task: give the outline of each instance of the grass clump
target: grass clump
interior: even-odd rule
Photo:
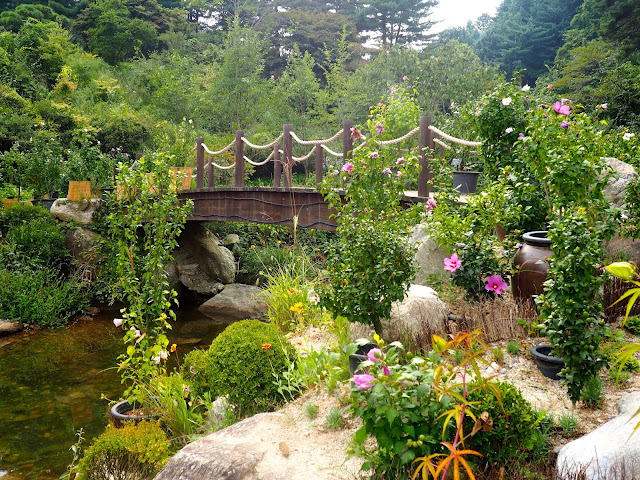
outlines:
[[[558,426],[562,431],[563,435],[567,437],[572,437],[579,423],[579,418],[575,413],[571,412],[564,412],[559,415],[557,422]]]
[[[522,350],[522,347],[520,343],[516,341],[512,340],[507,343],[506,349],[509,354],[513,356],[516,356],[520,354]]]

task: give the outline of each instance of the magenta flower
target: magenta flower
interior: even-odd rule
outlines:
[[[408,76],[406,75],[405,74],[402,78],[403,81],[407,81],[408,80]]]
[[[380,348],[374,348],[370,350],[369,350],[367,354],[368,359],[372,362],[376,363],[380,361],[383,357],[383,353]]]
[[[461,267],[461,263],[457,255],[454,252],[450,258],[444,258],[444,269],[450,271],[450,272],[454,272]]]
[[[382,123],[381,122],[377,122],[375,127],[375,131],[376,135],[379,135],[383,133],[384,129],[384,127]]]
[[[605,103],[601,104],[602,111],[603,110],[607,110],[608,108],[608,104],[606,103]]]
[[[385,364],[383,367],[383,371],[384,375],[390,375],[390,371],[388,367]]]
[[[496,295],[500,295],[508,286],[501,276],[496,274],[488,277],[484,280],[487,282],[484,288],[488,291],[493,291]]]
[[[353,169],[354,167],[353,163],[349,162],[346,162],[342,168],[342,172],[350,173]]]
[[[390,175],[391,173],[391,169],[387,167],[388,168],[383,169],[382,172],[385,175]]]
[[[553,105],[553,109],[557,112],[556,113],[564,115],[569,115],[570,111],[570,107],[568,105],[564,105],[559,101],[558,101]]]
[[[424,206],[425,211],[431,211],[437,207],[437,203],[435,199],[429,198]]]
[[[360,374],[358,375],[354,375],[353,380],[359,390],[367,390],[373,387],[375,379],[372,375],[366,374]]]
[[[353,127],[351,129],[351,136],[353,140],[357,140],[361,138],[362,137],[361,133],[357,128]]]
[[[390,89],[390,93],[393,94],[396,92],[396,87],[391,87]]]
[[[553,84],[549,84],[547,87],[547,89],[549,89],[553,88]]]
[[[517,244],[516,242],[515,248],[518,249],[522,248],[523,246],[523,244],[518,242]]]
[[[404,163],[405,159],[404,157],[401,157],[396,160],[396,165],[400,165],[400,164]]]
[[[119,318],[114,318],[113,321],[113,325],[114,323],[115,327],[119,327],[122,326],[123,322],[123,319]]]
[[[564,120],[561,124],[561,127],[566,130],[568,129],[569,125],[569,123],[565,121]]]
[[[379,154],[376,150],[375,152],[371,152],[369,155],[369,157],[373,159],[377,159],[379,156]]]

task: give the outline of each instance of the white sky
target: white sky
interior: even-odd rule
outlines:
[[[439,0],[439,4],[432,10],[433,14],[431,20],[442,20],[429,33],[437,33],[447,28],[454,27],[464,26],[469,20],[474,21],[480,16],[485,13],[494,15],[498,6],[502,3],[502,0]]]

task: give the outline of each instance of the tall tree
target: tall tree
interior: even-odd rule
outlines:
[[[498,64],[505,73],[509,75],[518,70],[524,69],[524,82],[533,83],[537,77],[547,71],[546,65],[551,65],[558,49],[563,43],[563,35],[567,31],[570,22],[582,0],[538,0],[534,2],[530,0],[504,0],[498,9],[494,20],[478,43],[477,51],[483,61]]]
[[[427,32],[435,23],[428,19],[430,10],[437,5],[438,0],[368,0],[356,2],[354,14],[359,31],[366,37],[380,42],[383,48],[390,46],[424,42],[432,38]],[[348,7],[345,14],[349,15],[353,9]]]

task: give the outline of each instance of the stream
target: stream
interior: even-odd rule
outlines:
[[[0,479],[5,480],[57,480],[66,470],[73,457],[69,447],[77,441],[76,434],[82,427],[85,439],[81,447],[87,447],[94,438],[103,432],[108,422],[108,399],[117,400],[123,391],[116,365],[118,355],[124,351],[121,329],[114,327],[112,321],[119,311],[105,309],[99,315],[82,317],[63,329],[27,332],[12,338],[12,342],[3,346],[0,342]],[[170,342],[178,344],[177,353],[179,360],[193,348],[209,346],[213,340],[226,326],[194,310],[176,311],[178,320],[168,334]],[[167,369],[177,366],[173,354]]]

